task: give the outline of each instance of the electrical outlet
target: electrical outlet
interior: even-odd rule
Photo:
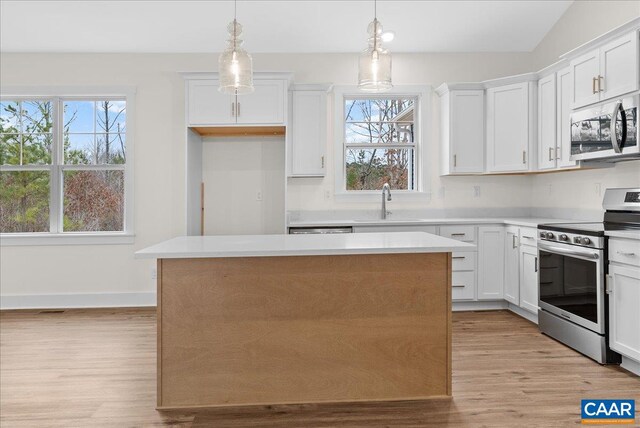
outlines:
[[[331,198],[331,195],[329,190],[325,190],[324,194],[324,198],[327,200]]]
[[[481,187],[479,186],[474,186],[474,197],[480,197],[481,191]]]
[[[156,280],[157,278],[157,267],[155,266],[154,265],[151,269],[151,279]]]
[[[262,201],[263,197],[262,196],[262,192],[260,191],[258,191],[256,196],[256,200],[258,201]]]

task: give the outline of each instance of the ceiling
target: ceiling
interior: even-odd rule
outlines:
[[[159,53],[216,52],[223,50],[226,37],[226,26],[233,17],[233,1],[103,1],[97,0],[55,1],[1,0],[0,5],[0,49],[4,52],[155,52]],[[379,0],[378,17],[385,29],[395,31],[396,39],[387,46],[394,52],[531,52],[573,1],[423,1]],[[355,52],[366,48],[366,29],[373,16],[373,2],[364,0],[348,1],[294,1],[240,0],[237,5],[238,21],[245,27],[245,46],[250,53],[266,52],[277,53]]]

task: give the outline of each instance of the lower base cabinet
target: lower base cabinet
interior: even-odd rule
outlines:
[[[478,287],[477,300],[502,300],[504,296],[504,235],[505,231],[503,226],[480,226],[478,229]]]
[[[520,301],[519,306],[523,309],[527,310],[535,314],[538,312],[538,278],[539,264],[537,247],[522,245],[520,248],[520,272],[519,276],[520,280]]]
[[[624,356],[640,362],[640,312],[638,308],[640,308],[640,267],[632,266],[622,266],[610,264],[608,278],[609,310],[609,321],[610,347]],[[640,249],[640,240],[636,247]]]
[[[530,228],[510,226],[505,229],[504,250],[504,299],[510,303],[537,315],[538,309],[538,286],[539,264],[535,231]]]
[[[509,302],[515,305],[520,305],[520,273],[519,261],[520,257],[519,250],[519,227],[508,226],[505,231],[504,268],[504,299]]]

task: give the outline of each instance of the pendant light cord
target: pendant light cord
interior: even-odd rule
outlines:
[[[374,0],[374,36],[373,34],[374,40],[374,48],[373,52],[377,52],[377,30],[378,26],[377,15],[377,0]]]
[[[234,24],[233,41],[234,53],[236,50],[237,44],[237,0],[234,0]]]

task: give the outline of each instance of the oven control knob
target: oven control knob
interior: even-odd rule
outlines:
[[[540,237],[542,238],[546,238],[546,233],[544,232],[540,232]]]
[[[573,242],[576,244],[580,244],[582,238],[578,236],[577,236],[573,238]]]
[[[547,232],[546,234],[546,238],[548,239],[552,239],[554,238],[554,234],[550,232]]]
[[[559,237],[560,240],[563,241],[568,241],[568,236],[565,234],[561,234]]]
[[[590,238],[586,237],[584,237],[581,239],[581,243],[584,245],[589,245],[591,242]]]

